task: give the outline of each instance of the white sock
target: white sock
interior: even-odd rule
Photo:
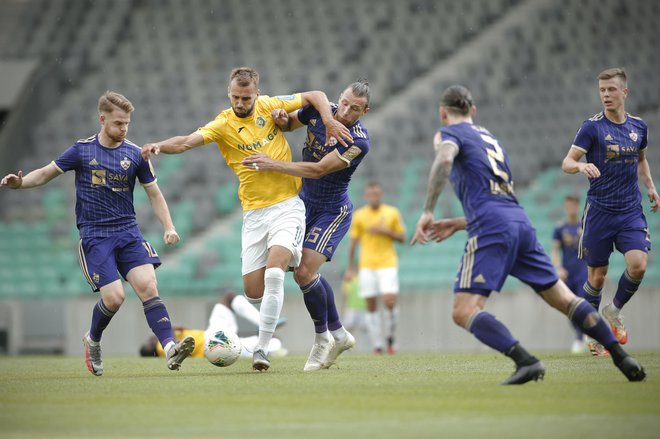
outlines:
[[[265,353],[273,334],[283,306],[284,290],[283,285],[285,274],[283,270],[275,267],[265,269],[265,288],[262,302],[260,310],[259,335],[259,339],[257,349],[262,349]]]
[[[386,334],[387,338],[391,338],[393,340],[395,336],[397,323],[398,319],[399,310],[396,306],[392,309],[385,309],[385,326]]]
[[[174,348],[175,344],[175,342],[173,341],[171,341],[167,343],[163,350],[166,354],[166,355],[169,353],[170,349]]]
[[[321,333],[316,333],[315,336],[315,343],[328,343],[332,338],[332,336],[330,332],[326,330],[325,332]]]
[[[330,331],[332,335],[335,340],[340,342],[344,340],[347,335],[347,331],[343,326],[338,329]]]
[[[378,312],[367,312],[365,318],[367,329],[372,343],[373,349],[383,349],[383,342],[381,334],[381,327],[380,316]]]
[[[620,309],[612,302],[610,306],[613,311],[618,315],[620,311]]]
[[[241,295],[236,295],[232,301],[230,305],[232,310],[238,315],[244,318],[255,325],[255,326],[259,326],[260,319],[260,315],[258,310],[251,304],[245,296]]]

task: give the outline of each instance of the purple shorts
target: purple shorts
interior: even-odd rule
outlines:
[[[631,250],[640,250],[648,253],[652,247],[647,223],[641,207],[631,212],[622,214],[613,214],[598,209],[587,201],[582,220],[583,233],[579,245],[579,257],[586,260],[589,267],[599,267],[609,265],[609,258],[615,247],[622,255]]]
[[[528,222],[510,222],[501,225],[497,229],[481,234],[469,237],[457,276],[454,292],[476,293],[488,297],[492,291],[500,291],[508,275],[512,275],[530,286],[539,293],[553,286],[558,280],[558,276],[550,259],[537,239],[535,230]]]
[[[350,202],[344,205],[327,207],[306,204],[306,235],[303,243],[303,247],[313,250],[326,256],[329,262],[330,261],[340,242],[349,230],[352,217],[353,206]]]
[[[94,291],[98,292],[100,288],[119,279],[119,273],[125,279],[130,270],[140,265],[153,264],[156,269],[161,263],[155,250],[142,236],[139,232],[129,231],[112,237],[102,238],[86,238],[79,241],[79,260],[81,269],[86,280]]]

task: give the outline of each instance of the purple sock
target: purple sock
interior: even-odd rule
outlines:
[[[303,295],[305,305],[314,323],[316,333],[322,333],[328,331],[328,324],[327,295],[319,273],[313,281],[306,285],[300,287]]]
[[[608,349],[617,342],[608,324],[603,320],[598,312],[588,302],[581,298],[575,298],[569,309],[568,316],[570,320],[581,328],[583,332],[599,342]]]
[[[614,298],[613,303],[618,309],[622,309],[624,305],[628,302],[638,289],[641,283],[641,279],[633,279],[630,275],[626,269],[621,277],[619,281],[617,290]]]
[[[101,298],[96,304],[93,309],[92,320],[90,330],[89,332],[91,340],[97,342],[101,340],[102,334],[105,329],[115,314],[116,313],[108,309]]]
[[[594,307],[598,310],[601,302],[602,294],[602,288],[598,289],[594,287],[587,281],[583,286],[582,290],[578,292],[580,297],[584,298],[586,300]]]
[[[338,329],[342,327],[338,311],[335,304],[335,298],[333,290],[331,286],[327,280],[321,275],[320,278],[321,283],[322,283],[326,293],[327,317],[328,329],[332,331]]]
[[[157,296],[142,303],[143,304],[144,313],[148,323],[155,336],[157,337],[163,348],[171,341],[174,341],[174,337],[171,322],[165,305],[160,297]]]
[[[491,314],[485,311],[480,311],[473,315],[467,325],[467,329],[480,341],[490,347],[506,355],[515,344],[519,343],[511,334],[508,329]]]

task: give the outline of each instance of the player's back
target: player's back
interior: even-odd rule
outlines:
[[[485,128],[465,122],[441,127],[442,142],[447,141],[456,144],[459,150],[454,162],[450,178],[456,193],[461,202],[468,225],[468,232],[472,234],[491,228],[496,224],[512,221],[529,221],[518,203],[513,190],[513,180],[508,155],[491,133]]]
[[[359,119],[348,128],[355,143],[347,149],[333,138],[326,146],[325,126],[318,111],[310,106],[300,110],[298,114],[299,119],[302,123],[307,125],[307,134],[303,151],[303,162],[317,162],[323,159],[327,154],[336,153],[348,164],[346,168],[328,174],[318,179],[303,178],[302,188],[300,194],[306,204],[327,205],[341,205],[349,203],[348,188],[351,178],[357,167],[369,151],[370,146],[368,132]],[[337,109],[336,104],[332,104],[333,114]]]
[[[594,164],[599,170],[601,174],[599,178],[589,179],[590,186],[587,196],[589,203],[594,205],[599,209],[614,213],[627,212],[636,209],[641,209],[641,194],[639,190],[637,171],[640,151],[646,150],[647,142],[647,126],[642,119],[626,114],[626,121],[620,124],[611,121],[601,112],[584,121],[577,134],[573,145],[586,154],[587,161]]]

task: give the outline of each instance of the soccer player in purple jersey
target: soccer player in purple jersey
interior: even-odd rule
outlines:
[[[314,371],[330,367],[341,353],[353,347],[356,343],[354,337],[342,326],[336,306],[333,289],[319,271],[322,264],[331,259],[340,242],[350,227],[353,205],[348,195],[348,186],[354,172],[369,150],[368,132],[359,119],[369,111],[370,92],[368,82],[360,80],[348,86],[342,93],[337,104],[331,105],[334,118],[348,128],[353,140],[345,146],[339,143],[333,138],[326,139],[326,129],[318,111],[310,106],[288,114],[284,111],[273,110],[273,117],[283,131],[298,129],[303,125],[307,125],[307,136],[303,153],[303,162],[289,162],[274,160],[263,154],[257,154],[244,159],[243,164],[260,170],[275,171],[304,178],[300,195],[306,207],[306,234],[303,244],[303,253],[300,265],[294,271],[294,278],[302,290],[305,304],[314,323],[316,335],[309,357],[304,367],[304,371]]]
[[[600,97],[604,111],[583,122],[567,155],[562,164],[562,171],[571,174],[580,172],[588,178],[590,183],[582,220],[583,235],[580,244],[580,258],[586,259],[588,267],[588,280],[584,283],[582,296],[598,309],[602,290],[608,270],[609,259],[614,247],[625,256],[626,269],[619,279],[617,290],[612,303],[605,306],[602,312],[620,343],[626,344],[628,336],[619,312],[637,291],[647,268],[648,255],[651,245],[648,227],[643,211],[638,179],[646,186],[652,212],[657,212],[660,205],[660,198],[654,184],[646,157],[647,139],[647,126],[644,121],[625,112],[624,104],[628,93],[626,72],[621,68],[610,68],[598,74]],[[586,155],[586,162],[579,161]]]
[[[99,376],[103,374],[100,341],[103,332],[124,301],[125,294],[119,275],[128,281],[142,302],[148,324],[166,352],[167,365],[172,370],[179,370],[182,361],[194,350],[194,339],[190,336],[176,343],[167,309],[158,294],[155,270],[161,263],[154,249],[143,237],[137,223],[133,203],[133,192],[136,179],[143,185],[156,215],[165,228],[164,240],[167,245],[176,244],[179,240],[165,200],[156,182],[156,178],[150,163],[141,157],[141,149],[125,138],[130,122],[130,116],[134,108],[130,101],[117,92],[107,91],[98,99],[101,129],[97,135],[78,141],[53,162],[24,176],[21,171],[5,176],[0,182],[0,186],[15,189],[27,189],[43,185],[67,171],[76,170],[76,217],[81,239],[79,246],[80,267],[86,280],[95,292],[100,292],[101,298],[93,309],[91,327],[83,338],[87,367],[92,374]]]
[[[582,232],[581,223],[579,219],[579,211],[580,201],[578,196],[572,194],[566,196],[564,201],[565,219],[553,229],[551,256],[553,263],[556,268],[560,278],[574,294],[578,295],[587,279],[587,269],[586,262],[578,258],[578,245]],[[570,351],[575,354],[584,353],[586,348],[585,337],[579,326],[574,325],[576,335]]]
[[[532,287],[547,303],[566,315],[587,334],[602,343],[610,350],[614,363],[631,382],[645,379],[645,372],[638,362],[623,350],[606,323],[587,301],[574,295],[558,277],[552,263],[537,239],[536,232],[514,194],[508,155],[491,133],[484,128],[473,124],[472,117],[477,113],[470,92],[463,86],[451,86],[443,92],[440,105],[440,116],[443,126],[434,138],[435,159],[431,168],[424,210],[418,222],[415,234],[411,242],[425,243],[430,239],[441,241],[458,230],[467,229],[468,237],[464,255],[457,276],[452,317],[455,323],[469,331],[481,342],[509,357],[515,362],[516,370],[503,384],[520,384],[544,378],[545,368],[541,361],[526,351],[503,324],[484,309],[487,299],[493,291],[500,291],[509,273]],[[449,177],[464,209],[465,217],[434,221],[433,212],[439,196]]]

